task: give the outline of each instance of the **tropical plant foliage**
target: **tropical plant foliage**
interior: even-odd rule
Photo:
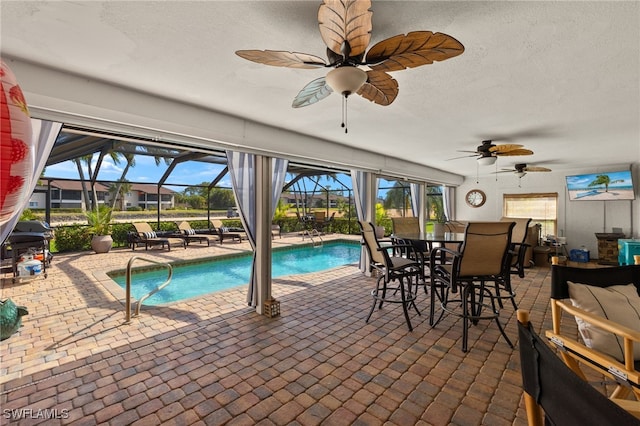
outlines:
[[[88,229],[91,234],[96,235],[110,235],[111,231],[111,221],[112,211],[113,211],[110,207],[102,205],[97,208],[92,210],[85,213],[86,215],[89,227]]]

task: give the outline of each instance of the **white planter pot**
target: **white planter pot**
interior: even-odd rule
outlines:
[[[97,253],[105,253],[109,252],[112,247],[113,241],[110,235],[99,236],[101,235],[96,235],[92,237],[91,244],[92,249]]]
[[[445,232],[445,224],[443,223],[435,223],[433,224],[434,228],[434,234],[437,235],[443,235]]]

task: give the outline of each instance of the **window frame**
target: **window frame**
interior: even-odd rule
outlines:
[[[558,221],[559,194],[556,192],[548,192],[546,193],[522,193],[510,194],[504,193],[503,195],[502,216],[506,218],[524,218],[531,217],[532,219],[531,224],[540,223],[541,225],[541,231],[542,235],[557,235]],[[534,216],[508,214],[507,209],[507,202],[509,201],[513,202],[519,200],[528,200],[535,199],[538,198],[553,199],[555,211],[555,215],[552,217],[532,217]]]

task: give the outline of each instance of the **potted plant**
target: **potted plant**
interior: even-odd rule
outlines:
[[[112,209],[103,205],[93,210],[85,212],[89,226],[88,229],[92,235],[91,244],[92,249],[97,253],[108,253],[112,247],[113,241],[111,235],[111,223]]]
[[[433,230],[434,234],[439,235],[444,234],[445,230],[445,224],[447,220],[444,211],[444,207],[441,198],[438,202],[433,203],[432,208],[433,226]]]

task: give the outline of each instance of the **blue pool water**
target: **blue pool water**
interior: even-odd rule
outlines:
[[[144,305],[156,305],[169,303],[246,284],[250,281],[251,255],[222,259],[214,259],[202,262],[174,266],[172,279],[169,285],[145,301]],[[337,243],[326,243],[321,247],[297,247],[272,251],[272,278],[289,275],[316,272],[358,262],[361,248],[359,243],[341,242]],[[134,272],[132,276],[132,296],[137,299],[148,293],[167,279],[167,269],[145,272]],[[108,275],[124,289],[126,284],[126,276],[121,272]]]

